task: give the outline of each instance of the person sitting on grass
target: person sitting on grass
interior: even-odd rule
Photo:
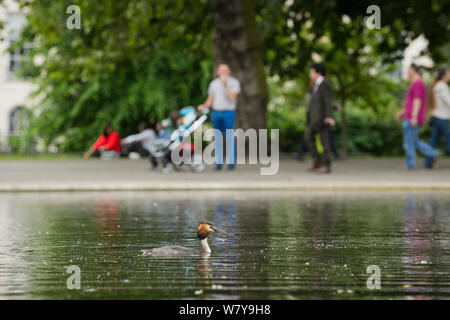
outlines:
[[[157,169],[157,162],[154,156],[156,149],[154,145],[156,140],[156,134],[154,130],[150,128],[146,122],[141,122],[138,127],[139,133],[131,135],[121,140],[123,148],[127,153],[136,152],[142,157],[149,156],[152,168],[153,169]]]
[[[110,151],[115,152],[119,157],[121,150],[120,137],[118,132],[113,130],[112,124],[108,122],[105,126],[102,134],[97,140],[84,155],[84,158],[89,158],[92,156],[97,157],[101,157],[101,152],[106,151]]]

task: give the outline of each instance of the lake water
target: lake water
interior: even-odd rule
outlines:
[[[388,193],[236,192],[201,192],[11,193],[0,194],[0,299],[301,299],[429,299],[450,298],[450,194],[437,192],[423,193],[393,192]],[[196,229],[200,220],[207,220],[227,231],[228,235],[215,234],[208,238],[212,253],[208,256],[161,259],[141,255],[140,250],[176,244],[197,249]],[[67,288],[67,266],[80,267],[80,290]],[[367,278],[378,273],[366,273],[369,266],[379,270],[380,289],[368,289]],[[376,284],[377,279],[371,278],[370,285]]]

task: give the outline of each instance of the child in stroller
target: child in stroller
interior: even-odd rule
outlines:
[[[163,172],[165,173],[170,172],[173,168],[177,170],[182,170],[188,165],[184,163],[178,164],[173,163],[171,156],[172,151],[176,148],[178,148],[179,152],[183,152],[183,148],[190,148],[192,158],[195,150],[194,144],[182,142],[186,139],[207,120],[206,112],[198,116],[196,109],[191,106],[187,106],[178,111],[172,112],[169,119],[165,119],[159,124],[158,139],[154,146],[158,149],[154,154],[154,157],[160,160],[163,166]],[[193,172],[200,172],[204,171],[206,167],[202,160],[201,163],[196,163],[193,160],[189,165]]]

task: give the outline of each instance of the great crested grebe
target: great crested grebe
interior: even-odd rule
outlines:
[[[180,246],[165,246],[163,247],[150,249],[148,250],[141,250],[143,255],[149,255],[157,257],[182,256],[195,255],[199,253],[198,249],[189,248]],[[200,253],[210,253],[211,251],[207,241],[207,237],[213,232],[217,231],[220,232],[225,233],[224,231],[218,228],[214,224],[207,222],[201,222],[197,229],[197,236],[199,240],[200,249]]]

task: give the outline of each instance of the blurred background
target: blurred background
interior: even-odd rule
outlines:
[[[241,82],[243,93],[239,96],[237,126],[243,128],[279,128],[281,152],[294,152],[304,131],[309,87],[308,70],[312,62],[325,62],[334,91],[335,103],[343,109],[337,114],[336,142],[343,154],[402,155],[401,128],[394,120],[394,115],[402,106],[407,87],[405,73],[407,66],[413,62],[426,68],[424,78],[429,85],[437,67],[449,64],[450,32],[448,20],[450,0],[365,1],[307,0],[199,0],[194,2],[185,0],[130,0],[126,1],[54,0],[2,0],[0,6],[1,36],[0,49],[0,153],[71,153],[85,151],[108,120],[124,136],[133,132],[141,120],[152,122],[166,117],[169,112],[187,105],[196,105],[204,101],[214,68],[219,62],[229,63],[233,73]],[[365,20],[372,15],[365,10],[371,5],[378,5],[381,10],[380,28],[370,29]],[[69,29],[67,8],[74,4],[80,8],[81,29]],[[429,137],[428,126],[423,126],[421,133]]]

